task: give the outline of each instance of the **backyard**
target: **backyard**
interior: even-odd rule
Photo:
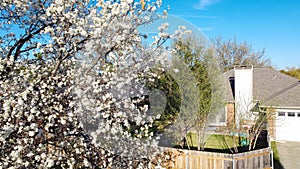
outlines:
[[[194,168],[224,168],[240,166],[270,167],[271,157],[273,152],[275,166],[282,167],[275,141],[270,143],[266,125],[267,121],[266,110],[256,105],[245,110],[237,109],[240,105],[236,102],[238,85],[234,86],[232,74],[223,80],[220,76],[237,69],[236,65],[244,65],[264,67],[272,67],[269,58],[265,58],[265,50],[255,50],[247,41],[241,42],[235,38],[207,37],[201,30],[202,25],[196,26],[177,16],[169,15],[170,7],[159,0],[84,0],[80,1],[46,0],[39,1],[27,0],[4,0],[0,4],[0,149],[0,168],[129,168],[168,168],[163,165],[179,159],[179,163],[191,160]],[[207,16],[196,16],[196,18],[218,20],[223,17]],[[175,155],[160,150],[165,148],[176,151]],[[196,131],[207,134],[199,139]],[[167,142],[169,146],[160,145],[160,139]],[[205,30],[213,31],[216,26],[208,26]],[[228,94],[224,86],[235,90]],[[230,95],[230,100],[224,99],[226,94]],[[221,129],[207,130],[217,126]],[[235,72],[235,83],[239,74]],[[171,137],[164,140],[160,136]],[[255,115],[249,120],[248,115]],[[219,3],[221,0],[210,0]]]
[[[247,140],[245,137],[236,137],[231,135],[223,134],[209,134],[206,136],[206,140],[204,148],[205,151],[215,152],[232,153],[244,152],[248,151]],[[196,133],[189,133],[187,138],[187,142],[192,150],[197,150],[198,146],[198,142],[197,135]],[[257,149],[268,147],[268,144],[266,138],[262,138],[258,141],[258,145]],[[175,147],[182,148],[180,147],[182,146],[178,145]],[[187,145],[184,149],[188,149]],[[241,143],[245,141],[247,143]]]

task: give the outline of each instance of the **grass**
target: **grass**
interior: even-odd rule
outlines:
[[[274,141],[271,142],[271,147],[273,151],[273,156],[274,160],[280,161],[280,159],[276,144],[276,142]]]
[[[237,139],[233,139],[232,137],[228,135],[213,134],[208,136],[205,146],[205,148],[210,149],[217,149],[222,150],[234,147],[238,142],[238,140]],[[195,133],[189,133],[188,136],[187,140],[191,147],[197,147],[197,134]]]
[[[280,162],[280,159],[276,143],[277,142],[273,141],[271,143],[271,147],[273,151],[274,168],[275,169],[284,169],[284,168]]]
[[[191,147],[197,147],[198,146],[197,143],[198,142],[197,139],[197,134],[195,133],[189,133],[187,137],[187,140]]]
[[[238,140],[233,138],[232,136],[226,135],[222,135],[212,134],[214,135],[210,135],[210,137],[209,137],[205,146],[205,148],[216,149],[221,149],[219,150],[231,148],[236,146],[237,144],[238,146]]]

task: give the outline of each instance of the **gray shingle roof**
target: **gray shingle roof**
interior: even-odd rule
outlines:
[[[300,107],[300,83],[298,79],[289,76],[281,73],[277,71],[272,68],[266,67],[255,67],[253,70],[253,99],[261,102],[261,104],[271,106],[279,106],[283,107],[285,106],[296,107],[296,106]],[[234,101],[234,69],[224,73],[225,80],[225,87],[226,101],[230,102]]]
[[[269,100],[266,100],[265,105],[271,106],[286,107],[284,108],[291,107],[300,107],[300,81],[297,82],[291,85],[279,92],[274,94],[273,96],[269,97]]]

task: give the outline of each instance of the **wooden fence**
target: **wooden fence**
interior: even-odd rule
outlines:
[[[167,149],[170,151],[180,151],[183,153],[174,160],[172,168],[177,169],[272,169],[272,158],[273,154],[271,148],[265,148],[263,149],[257,150],[243,153],[233,154],[219,153],[209,152],[197,151],[177,149]]]

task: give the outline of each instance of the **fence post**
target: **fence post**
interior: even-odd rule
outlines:
[[[273,156],[273,150],[271,148],[271,168],[274,169],[274,165]]]
[[[186,157],[186,169],[189,169],[189,151],[185,151],[187,152]]]
[[[232,155],[232,169],[235,169],[235,162],[234,155]]]

